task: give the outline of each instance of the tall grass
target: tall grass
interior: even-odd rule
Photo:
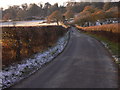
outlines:
[[[120,23],[117,24],[108,24],[97,26],[84,27],[76,26],[80,29],[82,29],[86,31],[86,30],[89,31],[105,31],[115,33],[120,33],[119,27],[120,29]]]

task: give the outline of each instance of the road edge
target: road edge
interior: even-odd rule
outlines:
[[[120,68],[118,64],[117,65],[116,61],[114,57],[112,57],[112,54],[108,48],[106,47],[105,46],[102,42],[103,41],[101,41],[94,37],[86,34],[82,32],[81,32],[75,27],[79,33],[85,34],[86,35],[98,41],[101,45],[106,51],[111,58],[113,63],[114,63],[115,68],[117,69],[118,75],[118,88],[120,88]]]
[[[45,67],[51,63],[63,52],[64,52],[69,43],[70,37],[70,33],[68,29],[68,38],[67,43],[62,51],[55,57],[51,60],[52,61],[47,62],[41,66],[42,67],[38,69],[33,73],[31,74],[19,81],[10,86],[11,87],[9,87],[5,89],[10,89],[14,86],[18,84],[20,82],[28,78],[36,73],[40,70]]]

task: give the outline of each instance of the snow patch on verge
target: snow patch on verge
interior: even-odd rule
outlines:
[[[0,73],[2,80],[2,85],[3,87],[1,88],[5,89],[3,88],[7,88],[9,87],[17,82],[18,82],[23,79],[29,76],[35,72],[39,69],[41,68],[41,66],[48,62],[49,62],[55,58],[58,54],[62,52],[66,45],[67,45],[69,37],[69,32],[67,32],[64,37],[60,38],[54,47],[50,48],[46,51],[45,51],[42,53],[40,53],[36,54],[34,58],[30,58],[26,60],[23,60],[21,63],[14,65],[11,66],[6,68],[0,72]],[[0,85],[1,87],[1,82]]]
[[[111,54],[113,55],[112,56],[117,64],[118,63],[120,62],[120,58],[116,55]],[[108,44],[102,41],[101,42],[109,51],[110,52],[112,53],[113,52],[109,49]],[[120,64],[119,65],[120,67]]]

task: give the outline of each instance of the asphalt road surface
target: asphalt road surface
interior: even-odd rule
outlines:
[[[69,34],[71,34],[69,42],[67,46],[63,52],[56,58],[50,63],[28,78],[23,80],[12,87],[10,88],[118,88],[118,71],[115,65],[111,56],[108,52],[103,46],[102,44],[95,39],[91,37],[84,34],[78,32],[75,28],[71,28],[71,31],[74,31]]]

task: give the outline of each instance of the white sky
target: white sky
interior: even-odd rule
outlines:
[[[37,3],[35,4],[42,3],[50,2],[51,4],[58,3],[61,5],[63,5],[63,2],[72,1],[100,1],[98,2],[103,1],[110,1],[108,0],[0,0],[0,7],[7,8],[9,6],[16,5],[20,5],[24,3],[29,3],[27,4],[33,3]],[[111,0],[114,1],[120,1],[120,0]]]
[[[32,3],[36,3],[36,4],[40,3],[44,3],[49,2],[52,4],[56,3],[57,2],[62,5],[63,5],[63,2],[67,2],[69,0],[0,0],[0,7],[7,8],[9,6],[16,5],[20,5],[24,3],[28,3],[28,4]]]

